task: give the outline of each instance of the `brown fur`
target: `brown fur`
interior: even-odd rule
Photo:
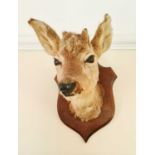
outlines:
[[[83,121],[88,121],[97,117],[98,117],[101,111],[101,107],[103,102],[102,99],[103,92],[98,84],[97,85],[99,73],[98,65],[97,61],[102,52],[105,52],[110,46],[112,38],[111,33],[111,21],[109,15],[106,14],[103,22],[99,26],[92,40],[90,42],[87,30],[88,29],[84,29],[81,34],[77,34],[69,32],[63,32],[63,36],[61,40],[55,31],[42,21],[31,19],[29,23],[35,31],[41,43],[47,52],[60,61],[62,65],[56,66],[57,74],[57,83],[63,82],[67,82],[76,81],[77,84],[75,88],[71,97],[63,97],[67,99],[66,100],[70,101],[70,110],[75,116],[79,118]],[[90,64],[85,62],[89,55],[94,55],[95,59],[95,62]]]

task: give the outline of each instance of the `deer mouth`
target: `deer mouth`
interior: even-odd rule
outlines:
[[[62,94],[66,97],[70,97],[75,95],[76,94],[72,93],[63,92]]]
[[[84,90],[83,89],[80,85],[81,84],[77,83],[74,93],[77,94],[82,94],[80,93]]]

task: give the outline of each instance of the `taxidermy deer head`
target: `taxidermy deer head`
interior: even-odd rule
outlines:
[[[111,22],[110,15],[106,14],[102,23],[98,27],[94,36],[90,42],[89,37],[87,29],[83,29],[81,33],[77,34],[69,32],[63,32],[62,40],[53,29],[45,23],[41,21],[34,19],[30,19],[29,23],[33,28],[39,38],[40,42],[47,52],[49,54],[54,57],[54,62],[57,72],[56,80],[61,94],[70,104],[70,111],[77,117],[82,121],[88,121],[96,118],[100,115],[103,102],[102,98],[103,98],[104,91],[98,83],[99,75],[98,60],[102,53],[106,51],[110,47],[112,39],[112,35]]]

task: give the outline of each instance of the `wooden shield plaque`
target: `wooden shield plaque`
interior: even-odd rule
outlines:
[[[59,94],[58,98],[57,107],[58,112],[59,116],[63,123],[81,135],[85,142],[87,142],[87,141],[92,134],[104,126],[111,121],[114,115],[115,108],[114,103],[113,91],[112,86],[113,88],[113,83],[117,77],[116,75],[110,67],[103,67],[99,65],[99,84],[104,88],[103,103],[101,110],[101,113],[98,118],[91,120],[87,122],[83,122],[79,119],[74,117],[74,115],[70,112],[69,107],[69,103]]]

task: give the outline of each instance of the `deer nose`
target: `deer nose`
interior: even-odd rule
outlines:
[[[63,83],[59,84],[59,88],[62,93],[66,96],[70,96],[76,85],[76,82],[72,82],[70,83]]]

